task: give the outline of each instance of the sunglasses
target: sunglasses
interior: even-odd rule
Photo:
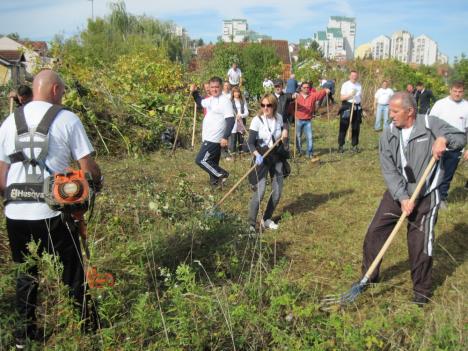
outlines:
[[[270,108],[274,105],[270,104],[261,104],[259,105],[263,108],[267,108],[265,107]]]

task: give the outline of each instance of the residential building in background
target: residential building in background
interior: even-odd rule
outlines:
[[[373,59],[385,59],[392,58],[405,63],[411,63],[427,65],[432,65],[436,63],[448,63],[448,57],[440,52],[438,49],[438,44],[428,36],[424,34],[414,38],[410,32],[403,30],[394,33],[390,38],[384,35],[381,35],[371,41]]]
[[[221,39],[224,42],[234,42],[238,43],[244,41],[248,34],[248,24],[246,19],[232,19],[228,20],[223,20],[223,29]]]
[[[319,31],[314,34],[313,40],[317,42],[325,58],[339,61],[350,60],[354,59],[354,54],[356,30],[356,24],[354,18],[339,16],[331,16],[329,20],[327,28],[323,31]]]
[[[427,36],[423,34],[413,39],[412,63],[428,65],[431,65],[437,62],[438,50],[437,43]]]
[[[372,59],[372,46],[370,43],[366,43],[357,47],[354,53],[356,59]]]
[[[5,51],[19,51],[24,53],[26,73],[32,74],[36,68],[41,67],[49,63],[51,61],[47,56],[47,52],[48,50],[46,41],[17,41],[5,36],[0,39],[0,50]]]
[[[382,35],[381,35],[371,41],[372,58],[375,59],[386,59],[390,58],[390,54],[391,40],[388,36]]]
[[[391,53],[391,57],[399,61],[406,63],[410,63],[412,54],[413,42],[413,38],[410,32],[404,31],[398,31],[392,34],[391,39],[391,47],[390,51]]]
[[[356,25],[355,18],[340,16],[331,16],[328,23],[327,29],[338,28],[341,30],[341,34],[343,39],[343,48],[346,53],[346,59],[351,61],[354,57],[355,44],[356,30]]]

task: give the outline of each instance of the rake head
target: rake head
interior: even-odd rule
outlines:
[[[358,296],[368,287],[368,280],[365,276],[364,278],[357,282],[353,284],[349,290],[344,293],[336,295],[329,295],[325,297],[325,298],[321,300],[321,310],[332,310],[333,308],[345,306],[355,301]]]
[[[207,218],[212,218],[221,221],[225,219],[226,215],[226,214],[219,209],[219,206],[214,205],[211,209],[207,210],[206,215]]]

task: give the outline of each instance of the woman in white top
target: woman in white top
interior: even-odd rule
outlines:
[[[284,159],[278,154],[276,150],[271,153],[264,159],[262,155],[281,137],[284,141],[288,136],[287,129],[283,129],[283,121],[281,116],[277,112],[277,100],[275,96],[271,94],[265,94],[261,100],[261,108],[257,115],[253,119],[250,126],[248,145],[255,158],[255,163],[258,167],[251,174],[249,180],[255,191],[250,202],[249,211],[249,216],[250,230],[254,232],[260,203],[264,195],[266,187],[266,178],[269,173],[271,177],[272,191],[265,213],[261,222],[261,227],[268,229],[277,229],[278,225],[271,220],[272,216],[281,196],[283,185],[283,163]]]
[[[240,89],[237,87],[233,87],[231,94],[231,99],[233,108],[235,115],[235,122],[229,141],[229,149],[231,153],[242,152],[242,147],[244,143],[243,135],[247,129],[245,128],[246,122],[246,118],[249,114],[247,104],[242,94]]]

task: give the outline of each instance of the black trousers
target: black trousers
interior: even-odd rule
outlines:
[[[198,165],[210,175],[210,183],[214,185],[218,183],[220,178],[224,178],[228,177],[229,173],[225,170],[219,166],[219,164],[221,153],[221,147],[219,143],[215,143],[207,141],[203,141],[199,153],[197,154],[195,162]]]
[[[352,137],[351,138],[352,146],[356,146],[359,144],[360,124],[361,124],[362,112],[360,105],[355,105],[353,114],[352,119],[351,133]],[[346,113],[350,113],[351,104],[350,103],[348,112],[344,109],[340,115],[340,121],[338,141],[339,146],[341,147],[345,144],[346,134],[348,130],[350,123],[350,116],[343,118]]]
[[[410,216],[408,217],[407,234],[407,240],[412,279],[414,292],[426,296],[430,296],[432,283],[432,250],[434,239],[434,228],[437,220],[438,206],[435,200],[439,195],[433,192],[419,200]],[[363,252],[362,273],[365,274],[390,234],[402,213],[400,203],[394,200],[388,191],[386,191],[369,227],[364,241]],[[370,282],[377,282],[379,274],[380,263],[370,278]]]
[[[63,265],[62,281],[70,288],[70,294],[74,299],[77,306],[80,310],[82,319],[87,318],[88,314],[87,305],[85,299],[85,277],[82,263],[82,259],[77,231],[70,232],[66,225],[62,220],[60,216],[41,220],[16,220],[7,218],[6,223],[13,261],[17,263],[25,263],[25,258],[29,253],[27,246],[29,242],[33,241],[39,244],[39,254],[45,252],[58,256]],[[17,329],[17,336],[25,337],[35,329],[38,282],[38,273],[37,266],[33,266],[25,273],[20,273],[17,278],[16,287],[16,309],[22,320],[21,325]]]

